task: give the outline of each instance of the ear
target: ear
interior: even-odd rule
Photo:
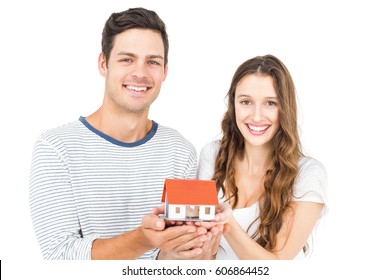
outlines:
[[[168,70],[168,64],[166,64],[164,68],[164,76],[163,80],[164,82],[167,76]]]
[[[103,52],[102,51],[99,55],[98,62],[98,67],[100,74],[104,77],[108,76],[107,75],[107,67],[106,58]]]

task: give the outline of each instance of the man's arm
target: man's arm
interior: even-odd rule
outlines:
[[[82,236],[82,234],[75,205],[74,199],[70,185],[70,178],[66,161],[52,146],[43,140],[39,140],[35,145],[33,151],[30,178],[30,206],[32,221],[41,250],[42,254],[45,259],[90,259],[90,251],[93,241],[98,236]]]
[[[195,247],[200,247],[207,238],[205,229],[201,229],[191,225],[184,225],[165,228],[164,221],[152,212],[151,214],[143,217],[142,225],[136,229],[112,238],[106,239],[98,239],[94,241],[92,248],[92,259],[136,259],[148,250],[155,248],[161,248],[162,250],[170,252],[178,248],[184,248],[176,258],[189,258],[194,257],[202,253],[202,250],[196,250]]]

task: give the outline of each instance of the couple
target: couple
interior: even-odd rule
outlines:
[[[169,42],[164,23],[155,12],[142,8],[133,8],[110,16],[105,25],[102,36],[102,50],[98,62],[100,74],[105,78],[105,89],[102,107],[89,116],[43,133],[34,145],[30,182],[30,206],[33,224],[43,256],[47,259],[294,259],[304,257],[307,241],[326,207],[326,175],[324,167],[316,160],[303,156],[298,139],[295,90],[291,76],[281,61],[271,54],[246,60],[235,72],[228,95],[228,109],[222,122],[223,138],[203,147],[197,167],[197,155],[193,145],[174,130],[148,119],[149,108],[158,95],[167,74]],[[216,181],[221,203],[214,223],[188,224],[168,227],[159,216],[163,210],[158,207],[165,178],[212,179]]]

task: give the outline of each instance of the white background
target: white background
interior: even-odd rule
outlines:
[[[86,263],[87,270],[79,264],[42,262],[31,223],[28,200],[28,182],[32,148],[35,140],[41,132],[91,114],[102,104],[104,80],[98,73],[97,62],[103,25],[111,13],[140,6],[155,10],[166,23],[170,41],[169,72],[159,97],[152,106],[150,117],[161,124],[174,127],[193,143],[199,152],[203,145],[220,136],[220,122],[225,109],[225,97],[234,71],[242,62],[256,55],[273,54],[284,62],[292,74],[298,92],[300,133],[305,152],[321,161],[328,169],[330,210],[314,241],[314,251],[308,264],[296,264],[272,263],[275,279],[282,274],[293,278],[344,276],[360,276],[389,275],[386,265],[389,259],[388,199],[389,191],[389,108],[390,52],[389,33],[390,19],[386,1],[207,1],[203,0],[193,1],[36,1],[19,0],[0,3],[1,96],[0,109],[1,140],[0,151],[1,176],[0,215],[0,257],[5,279],[21,279],[28,277],[50,279],[53,273],[60,279],[79,275],[123,279],[118,263],[104,262],[104,266]],[[257,266],[259,262],[247,262]]]

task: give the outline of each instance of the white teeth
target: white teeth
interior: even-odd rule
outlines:
[[[131,90],[140,92],[141,91],[146,91],[147,89],[147,87],[140,87],[130,86],[126,86],[127,88]]]
[[[257,132],[263,131],[269,127],[268,125],[264,126],[256,126],[248,125],[249,128],[254,131]]]

